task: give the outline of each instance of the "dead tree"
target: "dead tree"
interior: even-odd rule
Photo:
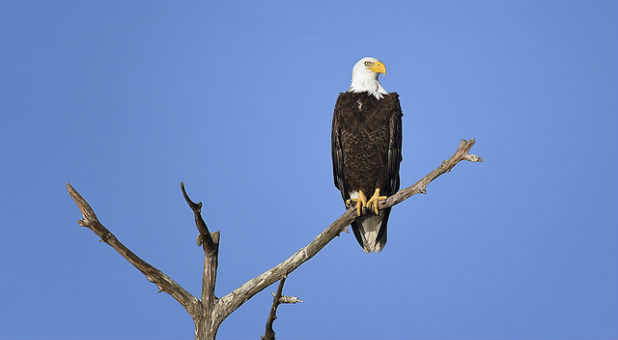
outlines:
[[[82,218],[77,223],[91,230],[145,275],[147,279],[158,286],[159,290],[168,293],[185,308],[195,322],[195,339],[214,339],[221,323],[233,312],[256,294],[277,281],[280,283],[269,314],[263,339],[274,339],[275,334],[272,325],[275,318],[277,306],[281,303],[294,303],[303,301],[294,297],[282,296],[282,290],[286,277],[303,263],[314,256],[356,218],[356,208],[350,208],[307,245],[279,264],[245,283],[225,296],[218,298],[214,295],[216,280],[220,236],[219,231],[210,232],[201,214],[202,202],[194,203],[188,196],[181,182],[182,194],[193,212],[198,231],[197,244],[204,249],[204,263],[201,295],[199,299],[191,294],[163,272],[141,259],[118,240],[99,220],[86,200],[67,182],[68,192],[82,212]],[[415,183],[380,202],[380,209],[388,208],[401,202],[418,193],[426,194],[426,185],[441,175],[448,172],[461,161],[482,162],[481,158],[468,152],[475,142],[475,140],[461,141],[456,152],[439,166]]]

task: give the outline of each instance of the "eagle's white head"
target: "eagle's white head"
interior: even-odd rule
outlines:
[[[374,57],[365,57],[358,61],[353,68],[351,85],[348,91],[357,93],[362,92],[367,92],[371,95],[375,96],[377,99],[381,99],[383,95],[388,94],[381,85],[378,80],[379,73],[385,74],[386,70],[385,65]]]

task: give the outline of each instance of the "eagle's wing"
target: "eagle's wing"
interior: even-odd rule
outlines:
[[[402,157],[401,151],[402,147],[402,111],[400,105],[399,97],[397,93],[391,93],[390,95],[392,100],[393,108],[392,107],[393,112],[390,118],[390,129],[388,157],[388,168],[387,173],[390,192],[388,194],[389,196],[395,194],[399,189],[400,183],[399,170]]]
[[[335,107],[332,124],[331,144],[334,184],[341,192],[343,199],[347,199],[346,194],[347,190],[344,177],[344,165],[343,152],[341,140],[341,129],[340,124],[342,105],[342,95],[340,95],[337,100]]]

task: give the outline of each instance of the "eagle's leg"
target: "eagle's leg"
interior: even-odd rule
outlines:
[[[367,206],[371,212],[371,209],[377,216],[379,213],[379,208],[378,210],[379,205],[379,201],[384,200],[385,200],[389,197],[385,196],[380,196],[380,190],[381,189],[377,188],[374,193],[372,197],[367,201],[366,205]]]
[[[367,206],[367,201],[366,197],[362,191],[363,190],[359,190],[358,193],[358,197],[356,198],[351,198],[347,200],[346,199],[346,204],[349,205],[352,203],[356,204],[357,216],[361,216],[362,212],[363,212],[363,208]]]

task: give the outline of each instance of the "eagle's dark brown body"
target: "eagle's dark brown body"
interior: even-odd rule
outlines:
[[[378,187],[381,195],[390,196],[399,190],[399,168],[401,160],[401,120],[402,114],[397,93],[386,94],[381,100],[365,92],[359,93],[346,92],[339,95],[334,111],[332,133],[332,147],[333,169],[335,186],[340,190],[344,201],[350,198],[351,194],[360,190],[369,198]],[[352,223],[352,228],[359,243],[367,251],[380,251],[386,242],[386,229],[390,208],[380,211],[379,216],[363,215]],[[377,239],[372,241],[365,236],[372,225],[378,227]]]

